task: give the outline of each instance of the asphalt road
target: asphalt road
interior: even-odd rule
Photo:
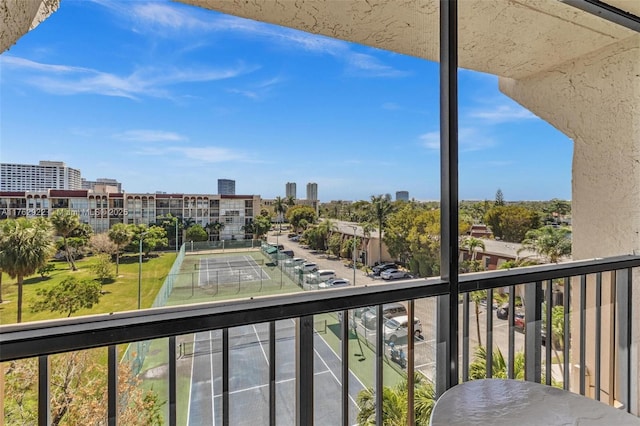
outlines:
[[[416,369],[421,371],[430,379],[435,380],[436,334],[436,298],[431,298],[416,300],[414,305],[415,315],[421,321],[423,329],[422,338],[415,340],[414,349]],[[326,255],[316,253],[311,250],[303,248],[299,243],[290,241],[287,237],[287,231],[283,231],[278,239],[278,243],[283,245],[285,249],[294,250],[294,257],[302,257],[317,263],[320,269],[333,269],[338,277],[349,279],[353,284],[353,269],[345,267],[342,259],[328,259]],[[470,350],[469,359],[473,361],[474,350],[478,345],[478,341],[476,321],[479,321],[481,344],[486,345],[486,331],[487,313],[486,306],[479,306],[479,312],[478,319],[476,319],[474,302],[470,301],[469,308],[469,346]],[[490,311],[493,318],[493,349],[499,348],[506,359],[508,352],[508,321],[497,319],[494,309]],[[384,284],[395,281],[386,281],[379,278],[368,276],[361,271],[356,270],[355,286]],[[358,322],[358,332],[374,345],[375,339],[375,330],[368,330]],[[524,352],[524,335],[516,330],[515,335],[515,352]],[[268,242],[276,242],[275,232],[270,232]],[[402,347],[406,351],[406,341],[400,341],[398,346]],[[460,304],[460,316],[459,323],[462,324],[463,309]],[[462,350],[462,336],[458,347]]]

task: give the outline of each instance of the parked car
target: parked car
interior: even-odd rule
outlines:
[[[335,271],[333,270],[318,270],[305,275],[305,282],[311,284],[317,284],[336,278]]]
[[[397,269],[398,265],[394,263],[381,263],[383,264],[376,265],[372,268],[372,272],[374,276],[380,276],[380,274],[384,271],[388,269]]]
[[[293,268],[296,270],[308,273],[310,272],[314,272],[318,270],[318,266],[316,263],[312,262],[305,262]]]
[[[499,319],[507,320],[509,317],[509,303],[505,303],[496,309],[496,317]],[[516,315],[521,314],[523,315],[522,311],[522,307],[518,306],[516,306]]]
[[[306,262],[306,259],[298,257],[296,257],[289,259],[285,260],[284,264],[287,266],[296,266]]]
[[[340,278],[333,278],[319,284],[319,288],[333,288],[349,286],[350,284],[349,280],[348,279]]]
[[[406,339],[408,334],[409,318],[407,315],[399,315],[401,316],[396,316],[389,319],[384,322],[384,340],[395,344],[400,339]],[[420,337],[422,334],[422,326],[420,320],[414,316],[414,337]]]
[[[406,278],[411,278],[411,276],[408,272],[399,270],[394,268],[390,268],[380,273],[380,277],[383,279],[388,280]]]
[[[514,324],[515,328],[520,330],[520,331],[524,332],[525,327],[525,323],[524,314],[516,311],[515,315],[514,316]]]
[[[289,238],[289,240],[293,242],[298,242],[300,238],[300,236],[299,235],[295,235]]]
[[[407,315],[406,307],[402,303],[396,302],[395,303],[383,304],[383,317],[387,319],[397,316],[402,315]],[[369,307],[369,308],[361,313],[361,319],[363,324],[366,328],[373,329],[376,327],[377,311],[377,307]]]

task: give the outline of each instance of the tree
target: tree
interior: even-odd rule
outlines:
[[[138,252],[140,240],[142,237],[142,247],[144,255],[148,256],[150,252],[154,250],[158,247],[166,247],[168,244],[168,240],[165,229],[156,225],[149,227],[145,225],[134,225],[127,225],[133,234],[132,240],[128,246],[129,251]],[[145,236],[141,236],[144,232]]]
[[[186,239],[189,241],[197,241],[195,242],[203,241],[207,241],[209,237],[207,233],[203,227],[199,224],[195,224],[186,230]]]
[[[498,189],[496,192],[494,205],[497,206],[504,206],[505,204],[503,193],[501,189]]]
[[[91,280],[79,280],[75,277],[68,277],[58,284],[45,289],[41,288],[36,290],[37,298],[31,307],[32,312],[39,312],[43,311],[58,312],[69,317],[82,308],[91,309],[99,300],[102,295],[101,290],[101,286],[98,282]]]
[[[371,196],[371,216],[376,222],[378,226],[379,238],[379,244],[378,263],[381,263],[382,250],[383,234],[384,228],[386,224],[387,218],[393,209],[391,203],[387,197],[382,195],[376,196]]]
[[[106,392],[107,370],[106,363],[100,361],[102,354],[100,349],[64,353],[50,356],[51,425],[79,425],[94,424],[107,424],[107,400],[108,396]],[[37,357],[10,362],[6,375],[5,421],[9,424],[37,424],[37,406],[38,362]],[[118,395],[126,395],[126,403],[118,404],[118,423],[125,425],[139,425],[160,426],[162,422],[158,415],[159,409],[163,403],[159,402],[157,393],[153,391],[144,391],[139,377],[133,374],[129,363],[119,363],[117,370]]]
[[[476,348],[473,361],[469,367],[469,376],[471,380],[483,379],[487,377],[486,371],[487,359],[487,352],[485,346],[480,346]],[[493,378],[505,379],[508,378],[508,365],[500,349],[496,348],[493,352],[493,362],[491,368]],[[523,352],[518,352],[514,354],[514,378],[518,380],[524,380],[525,366],[525,358]]]
[[[285,202],[288,207],[292,207],[295,206],[295,197],[291,196],[293,195],[288,195],[290,196],[287,196]]]
[[[570,236],[571,232],[568,228],[561,227],[545,226],[544,227],[527,232],[524,240],[522,241],[523,249],[530,249],[546,259],[547,263],[556,263],[564,257],[571,255],[572,247]]]
[[[37,270],[37,273],[42,277],[40,278],[44,278],[51,274],[55,269],[55,265],[51,263],[47,263],[41,267]]]
[[[495,237],[509,242],[521,242],[525,237],[527,231],[538,228],[540,224],[540,215],[535,211],[525,207],[513,205],[507,206],[495,206],[490,209],[485,216],[485,222],[491,229]]]
[[[65,254],[66,259],[73,271],[77,270],[74,259],[73,253],[71,253],[69,244],[67,240],[72,234],[80,225],[80,221],[78,215],[70,209],[56,209],[51,216],[50,220],[54,227],[57,236],[62,237]]]
[[[284,214],[287,210],[287,205],[285,201],[282,197],[278,196],[277,196],[274,201],[274,210],[277,216],[277,221],[280,225],[279,232],[281,231],[281,226],[282,218]]]
[[[473,237],[469,237],[462,240],[461,248],[465,248],[469,251],[470,257],[472,262],[476,260],[477,253],[476,249],[482,249],[484,252],[485,248],[486,250],[484,242],[480,239]]]
[[[336,225],[334,221],[330,219],[324,219],[316,228],[320,244],[320,250],[326,250],[330,234],[336,229]]]
[[[341,235],[337,234],[332,234],[330,238],[329,236],[328,243],[328,250],[329,254],[336,256],[339,256],[342,243]]]
[[[225,224],[218,221],[212,223],[208,223],[205,227],[206,230],[215,234],[216,235],[218,240],[219,240],[219,235],[222,229],[224,229]]]
[[[21,323],[22,317],[23,291],[23,283],[24,277],[34,274],[37,270],[46,264],[53,252],[53,237],[50,223],[45,219],[36,219],[30,220],[22,218],[16,220],[10,219],[2,223],[2,233],[3,237],[0,241],[0,269],[4,270],[12,278],[17,278],[18,291],[17,312],[17,323]]]
[[[99,281],[103,284],[117,276],[118,275],[114,274],[113,267],[110,256],[106,254],[98,254],[97,257],[97,262],[92,266],[92,270]]]
[[[408,424],[408,381],[406,378],[394,387],[383,387],[383,393],[382,397],[383,401],[383,426],[403,426]],[[416,425],[428,425],[433,408],[436,400],[434,388],[433,384],[426,379],[421,373],[416,372],[414,375],[414,412]],[[376,409],[376,400],[374,391],[371,387],[361,391],[357,397],[357,404],[360,410],[357,417],[358,425],[365,426],[374,426],[376,423],[375,415]]]
[[[91,250],[95,253],[104,253],[113,256],[117,254],[119,250],[117,246],[109,237],[108,233],[104,233],[96,234],[91,236],[89,243]]]
[[[317,217],[315,210],[309,206],[298,205],[288,208],[285,216],[287,220],[295,229],[302,228],[301,224],[304,219],[308,223],[316,223]]]
[[[122,223],[118,223],[113,226],[108,232],[108,236],[110,240],[116,247],[116,277],[119,273],[119,257],[121,249],[126,246],[130,243],[133,237],[133,230],[126,225]]]
[[[262,215],[255,217],[253,223],[254,227],[254,231],[256,238],[261,239],[265,235],[266,235],[269,230],[271,226],[271,220],[269,217],[261,216]]]

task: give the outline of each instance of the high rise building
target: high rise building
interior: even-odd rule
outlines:
[[[409,201],[409,192],[407,191],[397,191],[396,194],[396,201]]]
[[[306,189],[306,199],[309,200],[318,200],[318,188],[317,183],[313,183],[311,182],[307,184]]]
[[[82,189],[93,190],[98,190],[102,192],[113,192],[122,193],[122,184],[115,179],[107,178],[99,178],[94,181],[90,181],[82,178],[81,182],[82,184]]]
[[[286,194],[285,192],[287,199],[288,197],[292,197],[295,199],[297,198],[296,193],[296,183],[294,182],[287,182],[286,185]]]
[[[81,174],[80,170],[72,168],[66,166],[64,162],[50,161],[40,161],[38,165],[29,165],[4,163],[0,164],[0,191],[35,191],[51,189],[68,190],[82,190]]]
[[[221,195],[235,195],[235,180],[227,179],[218,179],[218,194]]]

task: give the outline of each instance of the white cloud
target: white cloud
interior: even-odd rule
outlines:
[[[347,71],[352,74],[357,74],[358,76],[375,77],[403,77],[408,75],[408,72],[399,70],[384,64],[377,58],[371,55],[359,53],[351,52],[344,57],[348,65]]]
[[[476,118],[485,121],[489,124],[493,124],[517,121],[534,119],[538,118],[533,113],[518,105],[510,105],[504,104],[482,109],[477,109],[469,111],[468,116],[472,118]]]
[[[458,133],[459,151],[466,152],[483,150],[492,147],[496,145],[496,141],[485,133],[481,132],[474,128],[460,128]],[[430,132],[420,135],[419,138],[421,145],[430,150],[440,150],[440,134],[439,130],[434,132]]]
[[[227,148],[219,147],[173,147],[168,149],[171,151],[180,153],[187,158],[194,160],[198,160],[207,163],[217,163],[233,161],[239,161],[243,162],[248,160],[244,154]]]
[[[144,68],[138,69],[128,75],[121,76],[88,68],[54,64],[46,64],[12,56],[7,56],[2,59],[3,69],[12,69],[17,71],[16,76],[28,84],[48,93],[63,95],[88,94],[95,94],[136,99],[143,97],[172,98],[171,94],[166,87],[183,83],[205,82],[229,79],[252,72],[256,69],[241,64],[234,67],[217,69],[209,68]]]
[[[177,133],[159,130],[147,130],[141,129],[139,130],[130,130],[117,134],[113,135],[114,138],[126,141],[149,142],[174,142],[187,140],[188,138]]]

